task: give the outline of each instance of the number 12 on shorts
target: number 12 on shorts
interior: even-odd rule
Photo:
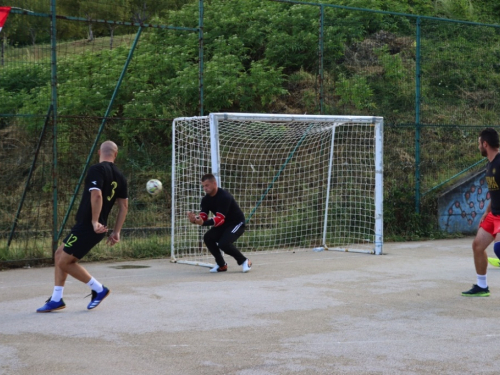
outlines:
[[[70,247],[72,246],[74,242],[76,242],[78,238],[75,235],[71,234],[69,238],[68,237],[68,241],[65,243],[65,247]]]

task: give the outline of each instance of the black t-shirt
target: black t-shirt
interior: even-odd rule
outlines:
[[[90,167],[85,180],[85,186],[79,208],[76,215],[77,224],[91,225],[92,216],[91,197],[91,190],[97,189],[101,191],[103,199],[102,207],[99,218],[99,224],[107,225],[108,216],[117,198],[128,199],[127,186],[127,180],[114,164],[110,162],[101,162]]]
[[[243,213],[233,196],[225,190],[218,188],[217,192],[213,197],[207,194],[202,198],[201,205],[201,213],[208,215],[210,211],[215,215],[222,214],[224,218],[224,223],[221,225],[235,225],[245,222],[245,218]],[[214,225],[214,219],[209,219],[204,222],[203,226],[209,226]]]
[[[491,200],[491,210],[492,214],[496,215],[500,215],[500,154],[497,154],[493,160],[493,161],[487,163],[486,170],[486,179]]]

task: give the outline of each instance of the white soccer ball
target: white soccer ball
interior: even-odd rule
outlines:
[[[155,195],[161,192],[162,188],[162,184],[159,180],[155,179],[152,179],[147,182],[146,187],[147,192],[152,195]]]

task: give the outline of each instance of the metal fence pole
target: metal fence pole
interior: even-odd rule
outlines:
[[[203,60],[203,27],[204,7],[203,0],[199,0],[199,115],[202,116],[204,115],[204,100],[203,102],[204,92],[203,73],[204,69]]]
[[[319,82],[320,110],[320,114],[324,114],[324,5],[320,5],[320,14],[319,37]]]
[[[52,184],[53,202],[53,217],[52,240],[52,256],[54,259],[54,255],[57,248],[58,236],[57,228],[58,224],[57,205],[58,207],[58,176],[57,161],[58,157],[57,152],[57,77],[57,51],[56,28],[56,0],[51,0],[51,99],[53,130],[53,138],[52,142],[53,146]]]
[[[415,212],[420,213],[420,191],[421,187],[420,174],[420,106],[421,93],[420,91],[421,83],[421,72],[420,68],[421,58],[421,42],[420,38],[421,26],[421,19],[417,17],[416,26],[416,51],[415,88],[416,101],[415,106],[415,125],[416,129],[415,134],[415,205]]]

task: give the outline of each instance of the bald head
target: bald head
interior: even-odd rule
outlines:
[[[116,144],[113,142],[108,140],[102,143],[99,152],[100,157],[100,161],[108,161],[113,162],[116,158],[118,152],[118,148]]]

